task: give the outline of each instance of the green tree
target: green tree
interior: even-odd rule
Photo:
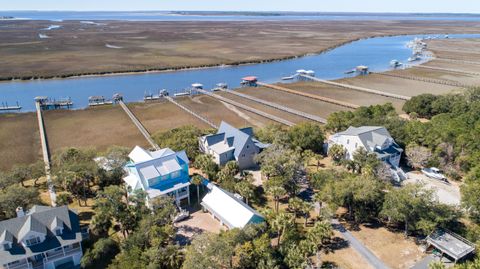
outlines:
[[[196,127],[192,125],[188,125],[172,129],[167,131],[154,134],[153,137],[154,141],[162,148],[168,147],[175,151],[185,150],[187,154],[190,158],[195,159],[200,153],[198,146],[198,138],[207,133],[207,132]]]
[[[295,220],[294,215],[288,213],[282,212],[280,212],[275,215],[270,224],[272,228],[276,233],[277,235],[277,247],[281,247],[282,237],[288,229],[292,228],[295,224]]]
[[[420,117],[426,118],[430,118],[434,115],[432,106],[434,102],[438,99],[438,97],[432,94],[419,94],[421,95],[414,96],[403,105],[403,110],[408,114],[412,113],[413,112],[417,113]]]
[[[266,190],[267,194],[271,195],[274,201],[274,207],[276,212],[278,213],[279,209],[279,202],[282,197],[286,195],[286,191],[281,181],[273,179],[267,182],[266,186]]]
[[[253,185],[253,175],[249,173],[246,173],[240,181],[235,184],[235,189],[240,195],[246,199],[246,203],[249,204],[249,200],[253,198],[255,193],[255,185]]]
[[[218,170],[218,165],[213,161],[213,157],[212,156],[207,154],[202,154],[204,155],[198,155],[193,164],[193,167],[201,170],[204,174],[209,180],[215,180]]]
[[[21,207],[27,209],[36,204],[40,204],[39,194],[37,188],[31,187],[25,188],[15,184],[7,187],[2,191],[0,191],[0,219],[2,215],[6,218],[11,218],[16,216],[16,208]]]
[[[57,194],[56,198],[56,202],[57,206],[69,205],[71,203],[72,199],[70,194],[68,193],[59,193],[61,194]]]
[[[117,242],[110,238],[102,238],[94,243],[93,247],[87,250],[81,260],[81,268],[106,268],[112,259],[118,254],[120,250]]]
[[[341,161],[345,159],[346,150],[342,145],[338,144],[333,144],[335,145],[330,146],[328,150],[328,156],[331,157],[334,164],[338,165],[342,162]]]
[[[302,151],[306,150],[310,150],[316,153],[321,153],[323,150],[323,146],[325,138],[324,133],[321,126],[311,122],[303,122],[288,129],[288,133],[290,145],[295,149],[297,148]]]
[[[203,177],[197,174],[196,174],[191,177],[191,183],[195,185],[196,186],[197,196],[197,203],[199,206],[200,202],[200,193],[199,188],[202,183],[203,179]]]

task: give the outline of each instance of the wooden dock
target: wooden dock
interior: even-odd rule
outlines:
[[[480,65],[480,62],[471,61],[467,60],[456,59],[448,58],[437,58],[439,57],[433,59],[433,60],[449,62],[458,63],[463,63],[467,64]]]
[[[410,97],[381,91],[372,89],[345,84],[331,81],[325,80],[319,78],[313,77],[306,75],[300,74],[299,76],[303,77],[307,79],[323,83],[329,85],[340,87],[353,90],[379,95],[393,98],[403,100],[409,100],[412,98]]]
[[[51,166],[47,140],[44,124],[41,106],[40,102],[35,102],[36,106],[37,119],[38,123],[41,143],[43,158],[44,163],[45,167],[45,172],[47,183],[49,194],[51,201],[51,206],[56,206],[56,194],[52,180],[51,175]]]
[[[445,80],[439,79],[435,79],[422,77],[412,76],[403,75],[391,73],[375,73],[371,73],[374,74],[391,77],[405,79],[430,83],[434,84],[451,86],[456,87],[469,87],[469,85],[467,85],[454,81]]]
[[[255,97],[230,90],[222,90],[222,91],[253,101],[273,108],[293,114],[304,118],[324,124],[326,124],[327,120],[321,117],[300,111],[290,108],[271,102],[260,99]]]
[[[141,123],[130,110],[123,101],[124,100],[119,100],[118,102],[127,115],[138,129],[140,132],[146,139],[153,149],[160,150],[160,148],[154,141],[149,133],[146,129]]]
[[[465,71],[463,70],[446,68],[436,67],[420,65],[417,65],[413,66],[409,66],[415,68],[420,68],[425,69],[442,71],[454,73],[458,74],[471,75],[476,76],[480,76],[480,73],[474,72]]]
[[[243,104],[224,97],[210,92],[202,89],[196,89],[196,91],[217,99],[225,103],[227,103],[245,110],[251,112],[269,119],[282,124],[289,126],[294,126],[295,124],[287,120],[270,114]]]
[[[213,128],[218,129],[218,126],[214,124],[214,123],[203,117],[199,115],[193,111],[186,107],[182,105],[176,101],[171,97],[167,96],[165,96],[165,99],[169,101],[175,105],[179,107],[183,110],[200,120]]]
[[[329,98],[317,95],[302,92],[289,89],[281,86],[275,85],[259,82],[257,82],[258,85],[273,89],[305,97],[310,98],[321,101],[349,108],[355,109],[359,107],[358,105],[353,104],[346,102],[344,102]]]

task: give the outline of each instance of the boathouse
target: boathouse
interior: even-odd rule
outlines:
[[[241,85],[245,87],[257,87],[258,78],[254,76],[248,76],[243,78],[242,77]]]

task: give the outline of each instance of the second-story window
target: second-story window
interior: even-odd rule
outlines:
[[[39,237],[36,237],[28,239],[25,241],[27,246],[29,246],[37,244],[41,242],[40,238]]]

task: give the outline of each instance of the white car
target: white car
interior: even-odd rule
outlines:
[[[427,177],[435,179],[440,180],[447,182],[447,178],[443,175],[439,169],[434,167],[430,167],[432,168],[424,168],[421,170],[423,174],[425,174]]]

